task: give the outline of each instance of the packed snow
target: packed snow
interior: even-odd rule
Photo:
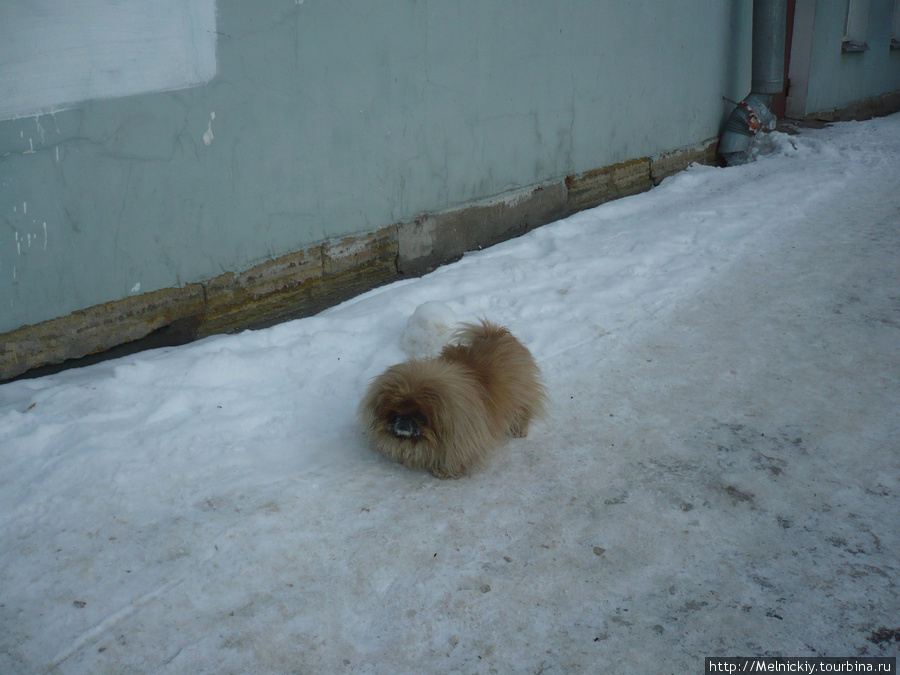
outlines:
[[[612,202],[479,252],[425,276],[376,289],[313,317],[0,386],[0,673],[700,673],[705,656],[896,655],[900,648],[900,454],[900,115],[871,121],[765,135],[754,163],[727,169],[695,165],[644,194]],[[552,404],[525,439],[510,439],[483,468],[463,479],[443,481],[395,464],[367,449],[354,417],[368,380],[427,343],[445,317],[466,321],[484,317],[506,325],[531,349],[542,369]]]
[[[401,347],[408,357],[412,359],[424,359],[436,357],[441,351],[444,345],[451,341],[459,323],[455,313],[449,306],[441,302],[432,301],[424,303],[416,308],[409,320],[401,339]]]

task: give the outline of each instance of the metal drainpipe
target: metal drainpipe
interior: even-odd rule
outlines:
[[[728,165],[743,164],[750,160],[750,145],[757,132],[763,128],[774,129],[777,119],[769,109],[773,95],[781,92],[784,87],[783,79],[787,0],[753,0],[752,64],[751,93],[737,105],[726,122],[719,143],[719,153]]]

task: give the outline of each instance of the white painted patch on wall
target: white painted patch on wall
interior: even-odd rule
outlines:
[[[0,2],[0,120],[27,117],[72,106],[84,101],[187,88],[209,82],[216,75],[216,0],[95,0],[45,0],[41,2]]]
[[[208,124],[208,128],[203,135],[203,141],[206,146],[209,146],[212,142],[214,138],[212,127],[212,121],[214,121],[216,116],[214,112],[210,112],[210,120]]]

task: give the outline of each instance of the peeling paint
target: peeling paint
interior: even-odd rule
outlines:
[[[203,135],[203,140],[205,145],[208,146],[213,142],[214,136],[212,128],[212,123],[215,119],[215,112],[210,112],[210,120],[208,123],[208,127],[206,131]]]

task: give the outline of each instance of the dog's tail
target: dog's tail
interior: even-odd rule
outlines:
[[[492,339],[510,335],[510,331],[504,327],[482,318],[478,323],[465,323],[461,324],[460,328],[453,333],[452,340],[458,344],[471,345],[479,341]]]

